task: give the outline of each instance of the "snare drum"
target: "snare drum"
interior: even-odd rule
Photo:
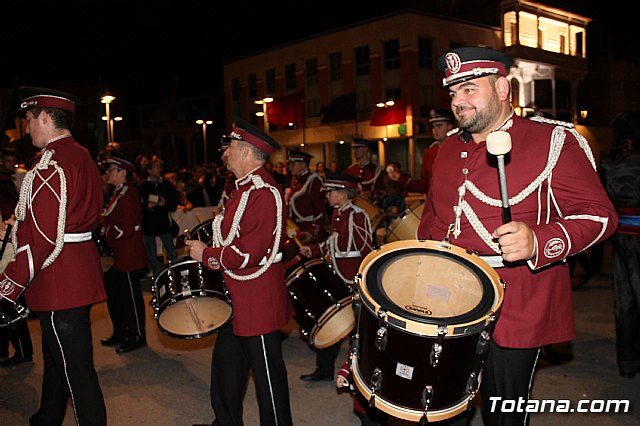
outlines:
[[[418,227],[420,223],[424,208],[424,201],[422,201],[414,208],[405,210],[403,214],[392,222],[389,226],[384,239],[385,243],[402,240],[415,240],[416,238]]]
[[[0,328],[7,327],[11,327],[21,320],[26,319],[29,315],[29,310],[25,307],[16,302],[15,304],[6,299],[1,297],[0,302]]]
[[[232,312],[231,303],[224,285],[221,272],[210,271],[200,263],[188,257],[182,257],[170,262],[157,276],[152,287],[153,296],[152,301],[155,319],[159,328],[163,333],[172,337],[190,339],[208,336],[224,325],[230,320]]]
[[[201,223],[192,229],[189,233],[189,239],[202,241],[208,245],[211,245],[213,238],[213,232],[212,225],[213,219],[209,219]]]
[[[360,307],[357,334],[353,341],[352,364],[353,377],[358,389],[372,405],[392,416],[414,422],[425,420],[429,422],[448,419],[468,409],[481,381],[481,370],[486,357],[491,333],[503,300],[504,288],[497,273],[476,255],[469,254],[463,249],[444,242],[426,241],[398,241],[383,245],[380,250],[371,253],[363,260],[356,279]]]
[[[352,201],[354,205],[355,205],[363,209],[367,214],[369,218],[371,225],[372,232],[378,227],[385,216],[385,212],[384,210],[365,198],[358,195],[356,195]]]
[[[330,346],[338,342],[352,331],[356,322],[352,307],[353,296],[351,290],[329,265],[322,259],[316,258],[302,264],[288,275],[287,284],[295,314],[294,319],[299,326],[302,337],[306,339],[311,346],[320,349]]]

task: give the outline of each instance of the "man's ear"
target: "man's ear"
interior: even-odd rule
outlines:
[[[500,101],[508,101],[510,94],[510,84],[506,77],[500,76],[496,81],[495,85],[496,91],[498,95]]]

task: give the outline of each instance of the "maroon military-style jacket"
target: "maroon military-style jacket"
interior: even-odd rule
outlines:
[[[368,191],[371,193],[371,197],[370,201],[374,202],[374,203],[384,196],[385,191],[384,178],[384,173],[380,165],[379,165],[370,161],[362,167],[358,163],[354,163],[345,170],[345,174],[353,176],[360,179],[360,184],[359,184],[361,191]]]
[[[68,136],[49,143],[41,152],[40,158],[29,173],[35,176],[30,184],[28,174],[23,183],[31,185],[30,200],[26,200],[25,209],[21,214],[20,202],[16,210],[15,237],[14,244],[15,258],[0,276],[0,295],[14,301],[26,287],[25,298],[29,309],[36,311],[48,311],[75,308],[106,300],[101,265],[96,244],[91,239],[91,232],[100,225],[102,205],[102,179],[95,163],[87,150],[79,145],[72,137]],[[67,240],[54,260],[52,255],[56,246],[56,240],[61,238]],[[61,203],[66,203],[65,218],[59,217]],[[64,222],[64,237],[57,229]]]
[[[285,283],[285,273],[280,251],[285,239],[285,227],[287,214],[280,187],[265,167],[259,167],[247,175],[236,180],[236,188],[232,193],[223,210],[213,221],[213,246],[204,249],[202,263],[211,270],[224,271],[224,280],[229,292],[233,307],[233,333],[239,336],[255,336],[275,331],[286,325],[293,316],[293,310]],[[273,263],[269,264],[277,238],[279,240],[275,248],[276,252]],[[237,221],[236,233],[231,233],[234,221]],[[248,280],[249,275],[258,275]],[[240,214],[243,207],[246,209]]]
[[[594,169],[595,164],[586,140],[567,127],[543,123],[514,116],[500,128],[511,134],[512,150],[505,156],[507,184],[513,221],[526,222],[535,233],[537,247],[533,260],[496,268],[497,272],[506,283],[503,305],[492,337],[499,346],[514,348],[531,348],[570,340],[575,336],[569,271],[565,261],[568,256],[575,254],[607,238],[616,229],[617,217]],[[451,225],[450,243],[484,255],[497,255],[498,245],[489,236],[502,222],[502,207],[496,158],[488,153],[485,142],[468,141],[459,133],[448,137],[441,145],[433,167],[432,183],[418,231],[418,239],[444,240]],[[456,210],[461,214],[456,222]]]
[[[127,183],[115,188],[111,198],[103,214],[103,227],[108,246],[113,250],[114,262],[112,268],[121,272],[127,272],[145,269],[148,264],[141,228],[141,208],[140,199],[135,186]]]
[[[298,176],[293,176],[291,184],[292,193],[289,202],[289,216],[296,224],[300,230],[311,234],[312,238],[311,243],[317,243],[324,239],[325,235],[324,230],[324,216],[326,209],[326,198],[324,194],[321,190],[323,184],[323,180],[317,173],[308,171]]]
[[[371,227],[368,216],[364,210],[349,201],[344,206],[334,209],[332,220],[332,233],[327,240],[319,244],[309,244],[313,257],[321,257],[328,253],[335,270],[345,283],[352,283],[364,257],[373,250],[372,242]]]

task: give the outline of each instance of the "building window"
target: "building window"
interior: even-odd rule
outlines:
[[[248,77],[248,97],[253,98],[257,97],[257,76],[255,73],[251,73]]]
[[[399,39],[395,39],[393,40],[385,41],[383,46],[384,54],[384,70],[386,71],[400,68],[400,56]]]
[[[306,70],[307,86],[316,86],[318,83],[318,69],[317,58],[311,58],[306,60]]]
[[[329,55],[330,75],[330,81],[337,81],[342,80],[343,76],[342,52],[336,52]]]
[[[267,94],[274,94],[276,91],[275,70],[276,69],[268,69],[267,71],[266,69],[265,82],[265,89]]]
[[[433,69],[433,56],[432,41],[426,38],[420,37],[418,41],[418,56],[419,68],[424,69]]]
[[[357,76],[366,75],[370,75],[370,51],[369,46],[362,46],[355,49],[355,71]]]
[[[285,66],[285,86],[287,90],[291,90],[296,88],[296,79],[295,64],[289,64]]]
[[[240,96],[240,82],[239,78],[234,78],[232,79],[232,83],[231,92],[232,100],[235,101],[239,100]]]

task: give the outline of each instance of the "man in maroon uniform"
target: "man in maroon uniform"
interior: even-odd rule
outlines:
[[[448,89],[460,131],[450,136],[441,144],[433,168],[432,180],[417,238],[439,240],[447,238],[454,244],[478,253],[497,271],[506,284],[505,296],[484,369],[481,388],[486,425],[528,424],[528,412],[501,412],[501,402],[528,398],[539,350],[541,346],[570,340],[575,337],[569,271],[565,259],[603,240],[616,229],[617,216],[599,181],[592,154],[585,139],[568,123],[552,122],[542,118],[530,120],[516,116],[510,103],[510,85],[506,77],[512,60],[504,54],[490,49],[465,47],[453,50],[440,57],[437,66],[446,74],[442,85]],[[506,177],[512,221],[503,222],[499,174],[495,157],[487,152],[486,138],[493,131],[508,131],[513,146],[506,156]]]
[[[0,296],[14,302],[23,291],[30,310],[35,312],[40,322],[44,363],[41,403],[40,408],[30,419],[31,425],[62,424],[69,397],[79,425],[106,425],[106,411],[93,360],[90,314],[91,306],[106,299],[98,250],[92,239],[92,231],[99,227],[102,207],[102,178],[88,151],[75,141],[70,132],[73,125],[76,101],[72,95],[52,89],[32,88],[21,88],[22,109],[26,110],[27,130],[34,146],[41,149],[39,158],[24,178],[11,235],[16,255],[0,276]],[[2,225],[0,235],[5,233],[7,225]]]
[[[236,177],[236,187],[222,212],[214,218],[212,248],[202,242],[193,240],[187,241],[191,257],[211,270],[222,271],[233,306],[232,327],[226,326],[219,330],[212,358],[211,383],[211,397],[217,425],[242,425],[242,404],[251,368],[253,372],[260,413],[260,425],[292,425],[286,368],[282,357],[280,329],[286,325],[293,316],[293,310],[285,283],[281,250],[285,234],[286,212],[280,187],[264,166],[269,154],[280,145],[260,130],[237,118],[229,147],[223,154],[223,159]]]
[[[288,202],[289,210],[289,216],[299,228],[298,239],[303,243],[318,243],[324,239],[324,216],[326,209],[326,203],[325,198],[321,191],[323,180],[318,174],[309,170],[309,166],[312,155],[299,151],[291,151],[287,160],[292,178],[290,187],[291,191]]]
[[[365,139],[355,138],[351,144],[356,161],[345,170],[345,174],[353,176],[359,179],[359,195],[368,200],[375,203],[383,197],[385,192],[384,179],[384,174],[381,166],[371,161],[369,157],[371,142]]]
[[[403,173],[398,170],[391,168],[387,168],[388,177],[397,182],[405,189],[410,192],[427,193],[432,174],[432,169],[434,160],[441,142],[447,137],[447,133],[455,128],[455,118],[451,110],[447,109],[431,109],[429,122],[431,123],[434,142],[427,147],[424,151],[422,161],[420,179],[413,179],[409,174]]]
[[[116,352],[121,353],[130,351],[146,345],[145,320],[145,307],[139,281],[148,265],[141,228],[140,200],[136,187],[130,182],[136,168],[134,164],[123,158],[112,155],[106,160],[109,166],[106,172],[108,183],[112,184],[115,188],[103,214],[103,227],[108,246],[113,250],[114,264],[104,275],[107,294],[107,304],[113,325],[113,333],[111,337],[101,340],[101,344],[107,346],[117,346]]]
[[[301,247],[300,253],[308,257],[321,257],[328,253],[333,268],[346,285],[352,286],[354,278],[362,260],[373,249],[370,221],[365,211],[352,203],[358,187],[358,180],[351,176],[328,173],[323,189],[330,204],[334,209],[332,220],[332,233],[326,241]],[[303,381],[333,381],[334,365],[340,349],[341,342],[339,341],[333,345],[316,351],[316,369],[313,373],[301,376]]]

